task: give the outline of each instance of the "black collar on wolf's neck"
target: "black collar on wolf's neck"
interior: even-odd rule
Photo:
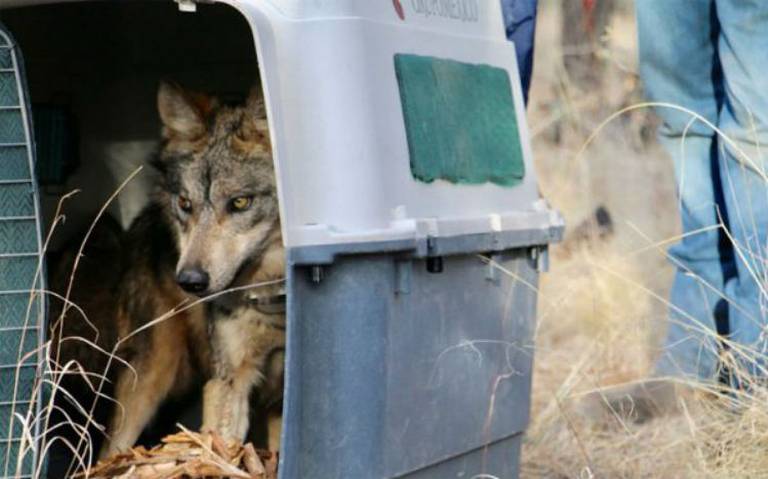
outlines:
[[[283,283],[275,292],[275,288],[262,288],[256,287],[250,290],[234,292],[230,294],[226,294],[209,303],[211,309],[215,312],[220,313],[225,316],[231,315],[235,309],[243,307],[252,308],[265,315],[284,315],[286,312],[286,297],[285,286]],[[213,314],[208,317],[212,318]]]
[[[284,284],[282,284],[274,294],[267,295],[263,294],[258,294],[258,288],[254,291],[246,293],[247,299],[250,306],[263,314],[271,315],[284,314],[286,313],[286,308],[287,298]]]

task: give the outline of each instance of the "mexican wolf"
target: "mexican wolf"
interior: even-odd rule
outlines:
[[[163,126],[161,151],[154,163],[160,174],[155,197],[132,224],[125,238],[126,268],[120,287],[117,318],[118,337],[124,338],[156,318],[173,315],[132,337],[120,353],[137,372],[122,367],[117,379],[114,397],[119,403],[109,425],[110,442],[102,448],[102,457],[131,447],[166,398],[184,394],[203,380],[203,427],[231,438],[244,439],[249,426],[250,396],[256,386],[278,396],[282,388],[282,358],[285,341],[282,285],[284,259],[270,142],[264,103],[256,87],[242,106],[223,106],[216,98],[186,91],[175,85],[162,82],[158,94],[158,107]],[[207,295],[211,298],[188,307]]]

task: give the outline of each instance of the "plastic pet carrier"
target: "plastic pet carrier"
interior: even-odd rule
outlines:
[[[546,264],[547,245],[560,238],[564,224],[539,196],[513,45],[506,40],[499,2],[482,0],[432,1],[409,0],[225,0],[242,14],[252,29],[268,113],[279,191],[283,236],[287,252],[288,337],[280,478],[382,478],[517,477],[522,436],[528,422],[538,275]],[[0,161],[0,287],[2,342],[16,341],[27,310],[28,294],[13,292],[31,289],[38,265],[39,223],[30,158],[29,128],[24,118],[23,88],[15,63],[6,61],[0,75],[9,75],[15,87],[2,89]],[[4,352],[1,400],[5,406],[15,359]],[[19,389],[29,401],[33,366],[20,376]],[[206,15],[206,7],[188,0],[178,0],[180,9]],[[36,3],[4,0],[0,7]]]

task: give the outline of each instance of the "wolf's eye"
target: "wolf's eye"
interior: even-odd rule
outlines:
[[[191,201],[187,198],[183,196],[178,196],[177,200],[177,204],[180,210],[186,213],[190,213],[192,210],[192,206]]]
[[[241,196],[232,199],[229,203],[229,210],[232,212],[239,212],[247,210],[252,205],[253,197],[251,196]]]

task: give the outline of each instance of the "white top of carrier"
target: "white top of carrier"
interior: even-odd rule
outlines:
[[[243,12],[253,27],[271,126],[280,190],[284,237],[288,247],[339,244],[525,230],[545,231],[563,224],[539,197],[533,164],[514,46],[506,40],[500,2],[488,0],[225,0]],[[517,128],[508,135],[518,135],[526,174],[518,184],[504,186],[490,181],[470,184],[439,179],[426,183],[415,178],[398,73],[395,58],[402,55],[503,70],[508,76]]]
[[[407,22],[408,26],[434,29],[443,29],[457,34],[500,38],[504,38],[504,30],[500,12],[500,2],[491,0],[231,0],[230,4],[249,4],[257,7],[261,4],[268,3],[285,16],[294,19],[308,19],[357,18],[381,22]]]

